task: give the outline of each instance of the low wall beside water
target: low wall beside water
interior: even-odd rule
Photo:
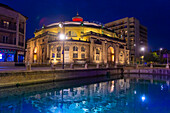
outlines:
[[[122,68],[112,68],[106,69],[107,68],[103,69],[88,69],[70,70],[57,70],[39,71],[32,71],[14,72],[10,72],[0,73],[0,88],[3,87],[7,87],[16,86],[25,85],[41,83],[47,82],[60,80],[75,79],[86,77],[92,77],[105,75],[109,74],[120,74],[122,72],[121,69]]]

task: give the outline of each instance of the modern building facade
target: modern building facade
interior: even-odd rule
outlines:
[[[5,63],[23,62],[24,58],[25,46],[25,39],[26,27],[26,23],[27,17],[24,16],[8,6],[0,3],[0,60],[1,64]]]
[[[100,63],[107,64],[105,63],[116,64],[129,64],[129,50],[127,50],[126,43],[124,39],[118,38],[116,34],[110,30],[105,28],[101,25],[96,24],[85,21],[82,20],[84,19],[77,14],[77,16],[72,18],[73,21],[70,21],[55,23],[45,26],[41,27],[43,28],[36,31],[35,32],[35,37],[31,38],[27,43],[27,54],[26,56],[27,62],[32,63],[36,63],[40,64],[47,63],[62,63],[63,61],[63,53],[62,51],[64,47],[64,62],[67,63]]]
[[[141,24],[139,20],[133,17],[130,18],[128,17],[121,19],[105,24],[105,27],[109,29],[115,31],[113,32],[117,33],[118,37],[121,38],[125,39],[127,44],[127,47],[130,51],[130,63],[133,64],[140,61],[142,56],[148,51],[148,45],[147,32],[147,28]],[[141,48],[144,48],[144,51],[141,51]]]

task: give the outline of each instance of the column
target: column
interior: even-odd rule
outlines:
[[[102,60],[106,65],[107,61],[107,50],[105,49],[107,49],[106,45],[107,47],[106,43],[107,45],[107,41],[102,41],[102,50],[103,48]]]
[[[115,50],[115,64],[117,65],[119,62],[119,45],[117,43],[115,46],[114,52]]]
[[[47,44],[46,53],[44,53],[48,55],[46,57],[47,63],[49,63],[50,57],[50,47],[49,46],[51,45]]]
[[[24,49],[25,47],[25,43],[26,31],[26,22],[24,22]]]
[[[90,57],[90,62],[92,63],[94,59],[94,49],[93,51],[94,45],[94,40],[92,39],[89,40],[91,41],[90,48],[90,55],[89,53]]]
[[[16,44],[18,47],[19,35],[19,15],[17,15],[16,22]]]
[[[126,59],[127,59],[126,52],[126,46],[124,46],[124,64],[127,64]]]

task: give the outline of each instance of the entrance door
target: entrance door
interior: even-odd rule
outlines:
[[[114,63],[114,48],[113,47],[109,47],[108,49],[108,53],[107,57],[108,63]]]

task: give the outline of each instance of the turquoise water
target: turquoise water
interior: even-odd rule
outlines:
[[[124,77],[111,78],[109,79],[104,77],[84,79],[71,81],[67,81],[58,83],[54,83],[44,84],[26,87],[14,88],[0,90],[1,91],[0,100],[0,113],[170,113],[170,93],[169,78],[164,76],[163,77],[159,76],[148,76],[146,77],[137,75],[133,77],[129,75]]]

